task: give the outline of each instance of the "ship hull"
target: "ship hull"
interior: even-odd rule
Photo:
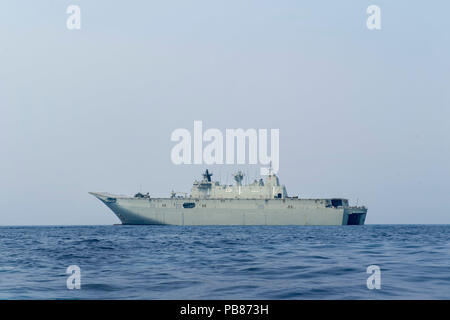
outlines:
[[[123,224],[130,225],[230,225],[364,225],[367,209],[360,207],[323,207],[316,205],[316,200],[294,199],[222,199],[158,198],[160,199],[117,197],[112,195],[97,193],[92,193],[114,212]]]

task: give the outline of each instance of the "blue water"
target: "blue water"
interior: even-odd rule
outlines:
[[[7,299],[450,299],[450,225],[368,225],[362,226],[318,227],[197,227],[141,226],[6,227],[0,227],[0,299]],[[66,285],[68,265],[78,265],[81,270],[81,290],[69,290]],[[368,290],[366,267],[377,264],[381,270],[381,289]]]

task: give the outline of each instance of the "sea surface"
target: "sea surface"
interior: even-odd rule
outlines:
[[[233,227],[127,226],[112,226],[0,227],[0,299],[450,299],[450,225],[380,225],[319,227],[311,226],[241,226]],[[72,264],[80,268],[80,289],[68,290],[66,269]],[[369,265],[380,267],[380,289],[368,289],[367,280],[372,274],[366,273]]]

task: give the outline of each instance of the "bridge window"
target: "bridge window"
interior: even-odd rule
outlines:
[[[335,207],[343,206],[343,202],[342,199],[331,199],[332,206]]]

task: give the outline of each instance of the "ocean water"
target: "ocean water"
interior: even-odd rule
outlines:
[[[330,227],[294,226],[181,227],[171,226],[90,226],[0,227],[0,299],[450,299],[450,225],[367,225]],[[69,265],[78,265],[81,271],[81,289],[68,290],[66,283],[68,276],[65,271]],[[369,290],[366,285],[369,265],[380,266],[381,289]]]

